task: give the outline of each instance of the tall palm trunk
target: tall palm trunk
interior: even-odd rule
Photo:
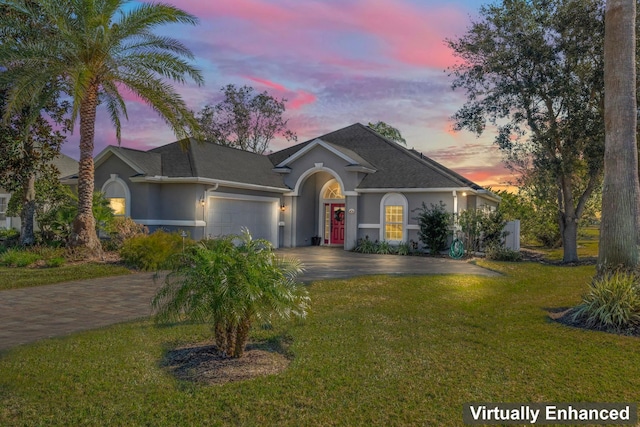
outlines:
[[[635,34],[636,0],[607,0],[605,15],[605,42],[604,53],[605,67],[604,71],[605,83],[605,147],[602,216],[598,264],[598,274],[603,275],[617,268],[634,269],[638,266],[639,199],[640,189],[638,175],[638,162],[636,138],[636,103]]]
[[[78,184],[78,212],[73,224],[73,232],[70,244],[75,247],[80,247],[87,251],[89,256],[100,256],[103,252],[96,231],[96,225],[92,207],[94,187],[94,168],[93,157],[96,113],[98,102],[98,84],[94,82],[89,87],[85,98],[80,103],[80,154]]]

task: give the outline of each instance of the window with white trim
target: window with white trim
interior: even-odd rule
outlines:
[[[111,208],[114,212],[114,216],[130,216],[130,193],[127,184],[120,178],[116,174],[112,174],[110,179],[106,181],[102,187],[102,191],[109,202]]]
[[[385,241],[398,243],[406,240],[406,232],[408,212],[408,204],[405,196],[399,193],[388,193],[382,198],[381,205],[381,236]]]
[[[388,241],[403,241],[403,231],[404,227],[403,220],[403,206],[399,205],[385,205],[385,228],[384,239]]]
[[[6,214],[8,207],[9,197],[5,196],[0,196],[0,220],[5,220],[6,218]]]

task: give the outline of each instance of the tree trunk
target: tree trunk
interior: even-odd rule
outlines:
[[[605,146],[602,215],[598,263],[598,274],[603,275],[620,268],[629,270],[637,268],[639,258],[638,245],[639,196],[638,163],[636,136],[636,80],[635,57],[636,46],[635,37],[636,0],[607,0],[605,14],[604,78],[605,82]]]
[[[226,333],[227,331],[226,346],[225,353],[227,357],[233,357],[236,345],[237,330],[237,326],[229,324],[228,323]]]
[[[235,346],[234,357],[239,358],[244,355],[244,350],[248,341],[249,333],[250,328],[251,324],[249,317],[245,317],[239,324],[237,330],[236,342]]]
[[[226,342],[226,329],[222,321],[217,321],[214,326],[215,342],[217,347],[220,352],[226,355],[226,351],[227,347]]]
[[[92,206],[94,187],[94,170],[93,155],[96,113],[98,102],[98,87],[97,83],[92,83],[87,90],[85,98],[81,101],[80,110],[80,154],[78,184],[78,212],[73,224],[73,230],[70,242],[72,247],[82,248],[88,256],[102,256],[101,244],[97,235]]]
[[[27,246],[33,245],[35,242],[34,229],[34,220],[36,203],[35,200],[35,175],[31,174],[25,183],[23,189],[23,196],[21,214],[20,212],[21,222],[20,245]]]
[[[562,215],[563,227],[562,233],[563,255],[563,263],[573,263],[579,261],[577,250],[578,223],[576,219]]]

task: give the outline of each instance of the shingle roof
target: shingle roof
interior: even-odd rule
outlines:
[[[144,175],[153,176],[180,177],[184,178],[195,177],[280,188],[286,188],[282,176],[272,171],[273,166],[267,156],[209,143],[199,143],[193,140],[183,140],[146,151],[119,148],[120,153],[144,171]]]
[[[352,125],[288,148],[270,155],[271,162],[278,165],[313,141],[319,139],[335,146],[352,151],[374,167],[377,172],[367,175],[358,186],[359,189],[386,188],[450,188],[469,187],[475,189],[481,189],[482,187],[434,161],[413,150],[409,150],[383,137],[371,129],[359,123]]]
[[[60,179],[65,178],[71,176],[77,175],[79,170],[79,163],[74,159],[60,152],[57,157],[52,160],[52,162],[56,167],[60,173]]]

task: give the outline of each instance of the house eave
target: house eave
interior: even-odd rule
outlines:
[[[369,168],[365,166],[359,165],[355,164],[357,165],[349,165],[345,166],[344,170],[351,172],[360,172],[369,174],[377,172],[376,171],[376,169]]]
[[[411,193],[430,193],[453,192],[465,192],[473,194],[477,194],[477,190],[475,190],[470,187],[447,187],[445,188],[356,188],[355,191],[359,193],[386,193],[390,192]]]
[[[200,177],[178,177],[156,176],[140,176],[129,178],[131,182],[158,183],[189,184],[196,184],[215,185],[233,188],[275,192],[282,193],[286,193],[292,191],[288,188],[267,186],[262,185],[245,183]]]

